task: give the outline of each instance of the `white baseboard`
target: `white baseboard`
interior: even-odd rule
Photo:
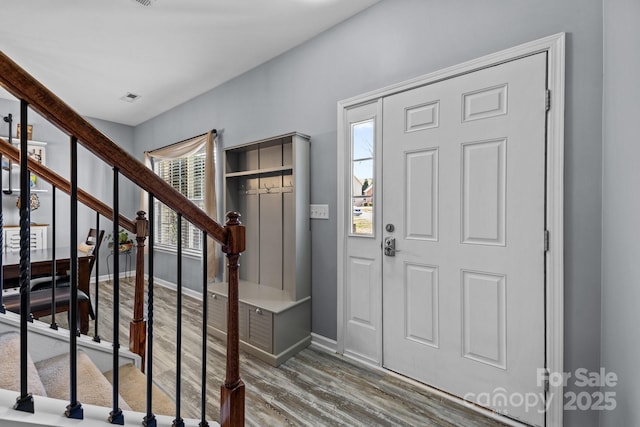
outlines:
[[[333,354],[337,353],[337,341],[311,332],[311,346],[319,350],[329,353]]]
[[[158,285],[177,292],[177,286],[175,283],[154,277],[154,285]],[[197,301],[202,301],[202,293],[189,288],[183,287],[182,290],[182,294],[193,298],[199,300]],[[149,275],[145,274],[145,280],[148,280],[148,276]]]
[[[154,284],[170,289],[177,292],[177,286],[175,283],[154,277]],[[202,293],[189,288],[183,287],[183,294],[196,299],[202,302]],[[119,277],[122,278],[135,278],[135,271],[128,272],[120,272]],[[98,279],[101,281],[111,281],[113,276],[111,275],[100,275]],[[148,280],[148,274],[144,275],[145,280]]]
[[[131,270],[133,271],[122,271],[119,273],[119,277],[122,278],[135,278],[135,270]],[[102,275],[98,276],[98,280],[101,281],[111,281],[113,277],[113,274],[110,274],[106,275]],[[90,276],[90,283],[94,283],[95,275]]]

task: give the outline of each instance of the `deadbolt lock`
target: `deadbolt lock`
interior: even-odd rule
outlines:
[[[396,250],[396,243],[395,238],[390,237],[386,237],[384,240],[383,246],[384,250],[384,254],[387,256],[391,256],[391,257],[395,256]]]

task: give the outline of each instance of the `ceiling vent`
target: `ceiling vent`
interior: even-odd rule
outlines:
[[[144,6],[150,6],[152,2],[152,0],[134,0],[138,3]]]
[[[141,97],[140,95],[129,92],[126,92],[128,93],[120,98],[120,99],[124,101],[132,103]]]

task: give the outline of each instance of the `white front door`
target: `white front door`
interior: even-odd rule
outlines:
[[[546,53],[541,53],[386,97],[383,101],[382,231],[384,239],[395,239],[396,256],[383,256],[383,366],[458,396],[535,425],[544,425],[544,389],[537,370],[545,367],[545,238],[545,137]],[[385,231],[387,224],[393,225],[393,232]]]

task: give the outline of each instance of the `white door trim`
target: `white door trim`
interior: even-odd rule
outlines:
[[[550,91],[550,109],[547,116],[546,226],[550,236],[546,261],[546,349],[547,369],[553,373],[563,373],[564,325],[563,291],[564,287],[563,238],[564,186],[563,175],[564,153],[565,37],[565,33],[560,33],[527,43],[406,81],[338,102],[337,109],[337,221],[337,352],[344,353],[344,314],[346,241],[350,210],[347,200],[345,171],[349,159],[346,155],[346,110],[355,106],[375,101],[389,95],[419,87],[540,52],[547,52],[548,87]],[[548,427],[561,427],[563,423],[563,386],[550,386],[550,404],[546,422]]]

